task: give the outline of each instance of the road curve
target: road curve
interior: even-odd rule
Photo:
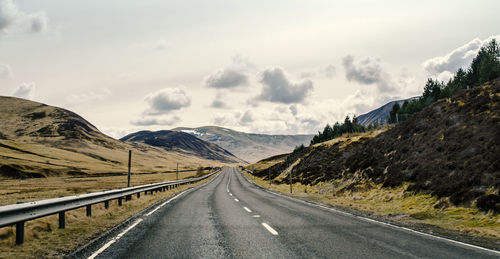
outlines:
[[[97,250],[90,253],[92,258],[500,258],[500,253],[452,242],[373,222],[284,197],[264,191],[252,184],[235,168],[224,168],[220,174],[207,184],[175,196],[131,223],[119,236],[111,237]]]

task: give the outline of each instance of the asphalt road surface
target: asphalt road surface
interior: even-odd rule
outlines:
[[[326,208],[277,195],[261,189],[252,184],[235,168],[223,168],[222,173],[206,184],[175,196],[132,222],[118,235],[110,237],[94,251],[89,252],[94,258],[500,258],[500,253],[448,240],[414,232],[407,229],[386,225]]]

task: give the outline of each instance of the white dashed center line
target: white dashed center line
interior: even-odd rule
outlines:
[[[278,235],[278,232],[272,228],[272,227],[267,224],[268,223],[263,222],[262,225],[273,235]]]
[[[248,208],[247,207],[243,207],[247,212],[251,213],[252,211]]]
[[[237,202],[239,202],[239,200],[237,198],[233,199]]]
[[[260,218],[260,215],[252,215],[253,218]]]

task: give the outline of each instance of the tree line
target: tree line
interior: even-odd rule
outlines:
[[[325,127],[322,132],[320,131],[316,134],[310,142],[310,145],[327,141],[335,138],[340,136],[345,133],[364,132],[378,126],[376,125],[370,125],[366,127],[360,124],[357,117],[354,115],[352,119],[347,115],[343,123],[336,122],[332,127],[328,123]],[[296,149],[301,147],[299,145]]]
[[[401,107],[398,103],[394,104],[391,111],[388,119],[388,123],[395,123],[403,121],[409,118],[414,114],[420,111],[427,106],[440,99],[444,98],[448,98],[463,90],[481,85],[489,81],[500,77],[500,49],[495,39],[492,39],[487,46],[482,47],[472,62],[469,68],[465,70],[460,68],[447,83],[429,78],[426,83],[422,95],[409,101],[405,101]]]

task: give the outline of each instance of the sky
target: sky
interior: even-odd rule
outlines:
[[[500,39],[500,0],[458,1],[382,1],[258,0],[248,1],[222,0],[202,1],[188,0],[176,1],[84,0],[0,0],[0,95],[24,98],[68,109],[81,115],[103,132],[115,138],[140,130],[154,130],[215,125],[247,132],[275,134],[310,134],[346,117],[363,114],[390,101],[420,95],[428,77],[446,80],[460,67],[467,67],[478,50],[493,38]]]

